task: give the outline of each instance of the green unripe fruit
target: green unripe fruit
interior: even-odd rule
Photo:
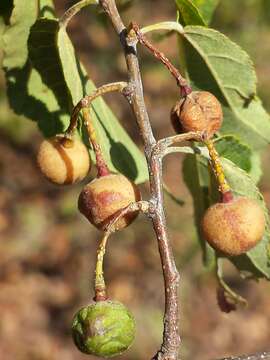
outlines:
[[[220,128],[222,124],[223,118],[222,108],[219,102],[215,96],[209,92],[205,91],[195,91],[191,93],[191,94],[177,102],[171,113],[171,118],[172,124],[176,132],[179,133],[194,131],[204,132],[207,139],[210,139]]]
[[[81,309],[75,314],[72,325],[72,334],[74,342],[79,350],[84,353],[107,358],[119,355],[130,347],[133,342],[135,335],[135,321],[132,315],[126,307],[119,302],[106,300],[106,301],[95,302]]]
[[[88,151],[85,145],[80,141],[67,139],[62,136],[55,136],[42,142],[38,151],[37,161],[42,173],[44,174],[47,179],[56,184],[72,184],[81,180],[86,176],[90,168],[90,159]]]
[[[104,230],[109,221],[116,215],[118,211],[128,206],[128,205],[141,199],[140,192],[136,185],[122,174],[109,174],[95,179],[85,186],[79,197],[78,204],[79,209],[93,225],[102,230]],[[121,217],[113,227],[117,230],[121,229],[127,226],[135,219],[139,212],[132,212],[134,213],[129,213]]]
[[[265,230],[265,217],[264,212],[260,205],[254,200],[244,197],[240,197],[225,203],[218,203],[211,206],[206,212],[202,221],[202,229],[204,237],[209,243],[213,247],[217,250],[229,256],[235,256],[243,254],[255,246],[261,240]]]

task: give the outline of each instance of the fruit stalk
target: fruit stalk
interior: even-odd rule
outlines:
[[[92,118],[91,120],[89,109],[85,108],[83,108],[83,115],[84,123],[87,129],[89,137],[89,139],[93,147],[95,153],[96,159],[96,164],[98,172],[97,178],[98,177],[100,177],[105,176],[110,174],[109,168],[108,167],[104,159],[99,143],[98,143],[95,129],[93,125]]]
[[[122,218],[126,217],[128,214],[140,211],[146,214],[149,214],[149,202],[145,201],[139,201],[132,203],[118,212],[114,216],[107,225],[106,229],[97,251],[97,257],[95,273],[95,281],[94,288],[95,294],[94,301],[102,301],[107,299],[105,280],[104,279],[103,265],[107,242],[110,235],[117,230],[115,224]]]
[[[165,65],[172,75],[176,80],[178,86],[180,87],[181,91],[181,96],[185,97],[192,92],[192,88],[188,84],[186,79],[181,75],[179,71],[170,61],[165,55],[149,42],[142,32],[140,30],[138,25],[134,22],[132,22],[131,25],[131,30],[133,30],[134,31],[139,42],[143,45],[159,60]],[[129,36],[132,36],[131,32]]]
[[[221,199],[223,203],[230,202],[233,198],[233,194],[229,185],[225,177],[224,171],[218,154],[214,146],[214,144],[212,140],[208,140],[204,142],[208,149],[210,158],[210,163],[218,183],[219,187],[219,191],[221,194]]]
[[[109,236],[109,232],[105,232],[101,241],[99,245],[99,247],[97,251],[97,257],[95,273],[95,278],[94,287],[95,295],[94,300],[98,302],[99,301],[103,301],[107,299],[106,288],[103,271],[103,263],[104,257],[106,250],[107,241]]]
[[[66,135],[70,137],[75,130],[77,126],[78,118],[80,111],[84,108],[85,108],[89,107],[92,102],[93,101],[100,96],[101,96],[107,93],[114,92],[119,92],[123,94],[125,96],[129,96],[128,85],[126,82],[115,82],[113,83],[106,84],[102,86],[101,86],[95,90],[93,94],[89,95],[87,95],[80,100],[73,109],[70,120],[70,123],[68,128],[66,131]]]

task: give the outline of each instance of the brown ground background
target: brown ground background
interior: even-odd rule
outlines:
[[[73,314],[79,306],[87,303],[92,296],[91,284],[98,234],[77,211],[76,204],[82,184],[71,187],[57,187],[49,184],[40,174],[35,163],[35,154],[41,138],[34,123],[16,116],[8,109],[3,74],[0,74],[0,298],[0,360],[82,360],[87,358],[76,350],[72,343],[70,335],[70,325]],[[206,360],[219,358],[225,355],[247,353],[270,349],[270,308],[269,304],[270,286],[265,280],[258,283],[241,281],[232,268],[228,266],[228,282],[243,295],[249,299],[249,307],[227,315],[221,313],[216,304],[214,276],[203,270],[193,222],[192,200],[181,178],[181,156],[177,155],[166,160],[164,174],[166,182],[178,196],[185,199],[185,207],[180,207],[166,196],[166,210],[170,232],[178,267],[181,273],[181,289],[180,294],[181,308],[182,360]],[[141,217],[131,226],[113,237],[110,243],[106,260],[106,276],[111,297],[124,302],[134,313],[137,323],[137,336],[133,347],[120,358],[128,360],[150,359],[160,344],[162,331],[163,287],[157,247],[151,227],[145,218]],[[254,60],[259,80],[259,92],[266,106],[270,111],[270,13],[268,0],[223,0],[214,17],[213,26],[224,32],[244,47]],[[125,79],[125,66],[118,42],[110,27],[106,26],[101,16],[95,16],[84,10],[72,23],[69,30],[75,46],[96,84]],[[159,137],[174,133],[168,121],[169,110],[176,99],[177,91],[174,82],[166,71],[144,51],[140,52],[147,104],[155,132]],[[142,25],[175,18],[174,1],[150,0],[134,0],[134,5],[123,13],[125,20],[136,20]],[[140,143],[137,131],[128,107],[119,97],[108,97],[108,101],[134,139]],[[260,185],[269,206],[270,200],[269,147],[264,155],[264,174]],[[171,37],[157,44],[177,64],[176,38]],[[58,14],[62,13],[72,1],[55,1]]]

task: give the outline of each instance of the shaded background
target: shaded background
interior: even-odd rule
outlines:
[[[87,358],[76,350],[72,343],[70,335],[70,325],[73,314],[81,306],[89,302],[93,295],[91,284],[97,244],[100,234],[77,212],[77,199],[83,184],[67,187],[59,187],[49,184],[42,176],[36,166],[35,156],[41,137],[34,122],[15,116],[9,109],[5,93],[5,80],[0,72],[0,305],[0,360],[82,360]],[[238,354],[270,349],[270,309],[269,305],[270,287],[267,282],[243,282],[231,266],[227,267],[227,282],[249,300],[249,307],[227,315],[220,312],[216,304],[215,288],[216,284],[214,276],[203,269],[193,221],[192,199],[183,183],[181,175],[182,155],[172,155],[165,162],[164,175],[165,181],[176,194],[185,200],[185,206],[181,207],[165,196],[169,228],[178,267],[181,273],[181,287],[180,292],[181,308],[182,360],[208,360],[232,354]],[[163,285],[156,241],[150,225],[146,219],[140,217],[129,228],[113,236],[109,244],[106,259],[106,276],[110,296],[125,303],[134,313],[137,323],[137,336],[133,347],[120,358],[125,359],[150,359],[160,345],[162,332]],[[270,111],[270,0],[222,0],[213,19],[212,26],[228,35],[250,53],[258,74],[258,89],[266,107]],[[125,63],[117,38],[101,14],[92,14],[85,9],[70,24],[69,31],[76,48],[96,85],[125,78]],[[163,67],[144,50],[140,50],[140,56],[147,104],[155,134],[159,137],[173,134],[169,119],[169,112],[177,97],[177,90],[174,81]],[[132,6],[123,10],[124,21],[135,20],[142,25],[175,18],[174,1],[150,0],[134,0]],[[134,140],[141,144],[133,118],[126,103],[118,96],[108,96],[106,99]],[[259,184],[269,207],[270,201],[269,147],[264,155],[264,176]],[[176,38],[172,36],[156,43],[177,65],[177,49]],[[61,0],[55,2],[58,15],[75,2]],[[146,193],[147,187],[141,189]]]

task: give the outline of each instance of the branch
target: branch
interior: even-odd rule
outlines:
[[[164,323],[163,342],[160,349],[153,359],[166,360],[177,360],[178,356],[180,343],[179,328],[179,313],[178,298],[179,274],[176,268],[171,246],[168,238],[164,208],[162,188],[162,162],[160,157],[152,153],[156,143],[152,130],[144,100],[142,83],[136,49],[137,37],[128,37],[128,33],[121,19],[115,4],[115,0],[100,0],[100,4],[110,19],[115,30],[119,37],[123,47],[127,64],[129,83],[133,90],[130,96],[131,104],[144,145],[144,150],[148,166],[151,197],[150,202],[152,205],[149,210],[155,232],[157,238],[163,273],[165,292],[165,304]]]
[[[129,96],[128,85],[126,82],[117,82],[113,83],[110,83],[102,86],[96,89],[92,95],[88,95],[81,99],[75,107],[74,107],[71,115],[70,124],[67,130],[66,131],[66,135],[69,136],[72,134],[77,126],[78,118],[80,111],[84,108],[88,107],[91,103],[94,100],[98,97],[110,92],[119,92],[123,94],[123,95],[127,97]]]
[[[196,141],[200,142],[204,141],[204,133],[202,132],[190,132],[186,133],[180,134],[165,138],[162,139],[157,142],[153,149],[153,154],[162,157],[169,153],[176,152],[175,148],[168,148],[172,145],[186,141]],[[174,149],[171,152],[170,149]]]
[[[114,226],[116,222],[126,215],[133,212],[139,211],[145,214],[149,214],[150,204],[148,201],[142,201],[139,201],[132,203],[126,207],[118,211],[106,226],[105,232],[109,234],[110,236],[114,231],[115,233],[115,228]]]
[[[114,226],[117,221],[124,216],[129,213],[140,211],[146,214],[150,213],[149,212],[149,202],[145,201],[140,201],[132,203],[123,209],[122,209],[113,217],[107,225],[106,229],[100,242],[97,252],[97,257],[95,275],[94,290],[95,294],[94,299],[96,301],[102,301],[107,299],[106,286],[103,273],[103,267],[104,257],[106,250],[106,246],[110,235],[116,231]]]
[[[245,355],[238,357],[229,357],[221,359],[218,360],[270,360],[270,352],[261,352],[251,355]]]
[[[136,23],[132,22],[130,26],[131,28],[135,33],[139,42],[151,51],[153,55],[165,65],[172,75],[176,80],[177,84],[180,88],[181,92],[181,96],[186,96],[192,92],[191,88],[188,84],[186,79],[181,75],[179,71],[170,61],[165,55],[150,43],[139,28],[139,27]]]

